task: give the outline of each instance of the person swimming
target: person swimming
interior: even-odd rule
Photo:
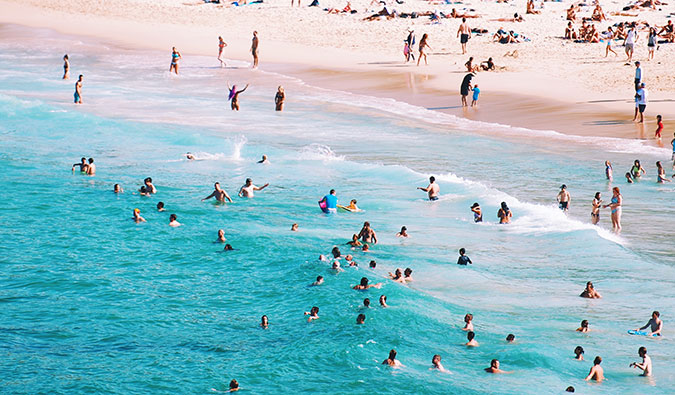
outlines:
[[[476,202],[470,208],[474,216],[474,222],[477,223],[482,222],[482,213],[480,205]]]

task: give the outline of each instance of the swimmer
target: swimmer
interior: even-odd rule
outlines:
[[[369,252],[369,246],[368,244],[364,244],[362,247],[362,252]]]
[[[123,190],[119,184],[114,184],[114,187],[113,192],[117,194],[119,193],[123,193]]]
[[[231,102],[231,109],[234,111],[239,111],[240,108],[238,98],[240,93],[241,94],[242,93],[248,88],[249,84],[246,85],[244,89],[237,91],[236,89],[236,85],[231,86],[230,88],[229,83],[227,83],[227,87],[229,91],[228,98]]]
[[[407,227],[405,226],[403,226],[400,231],[396,235],[397,237],[408,238],[409,236],[407,233]]]
[[[474,329],[472,321],[473,319],[473,315],[471,314],[466,314],[464,318],[465,325],[463,329],[462,327],[462,330],[467,331],[473,331]]]
[[[460,248],[459,251],[459,255],[460,255],[457,262],[458,265],[463,265],[472,264],[472,263],[471,259],[467,256],[465,254],[466,252],[464,248]]]
[[[150,177],[148,177],[144,179],[144,184],[146,188],[148,194],[156,194],[157,192],[157,190],[152,182],[152,178]]]
[[[365,314],[362,313],[358,315],[356,321],[357,324],[364,324],[366,318]]]
[[[82,87],[83,75],[79,75],[78,80],[75,85],[74,99],[74,103],[77,104],[82,104]]]
[[[234,379],[230,381],[229,386],[229,392],[235,392],[239,390],[240,388],[238,383],[236,379]]]
[[[500,220],[500,224],[506,224],[510,223],[512,217],[512,213],[505,202],[501,202],[501,207],[498,211],[497,215]]]
[[[275,111],[283,111],[285,96],[284,88],[280,85],[274,99],[275,103]]]
[[[145,222],[147,221],[141,216],[140,215],[140,210],[137,208],[136,207],[133,211],[133,216],[132,218],[136,223]]]
[[[363,245],[358,239],[358,235],[353,233],[352,240],[346,243],[347,244],[353,247],[360,247]]]
[[[474,222],[477,223],[482,222],[482,214],[480,206],[476,201],[470,208],[474,216]]]
[[[635,330],[641,331],[649,327],[652,335],[656,335],[661,336],[662,326],[663,328],[663,323],[661,319],[660,320],[660,315],[659,311],[653,311],[651,319],[644,326]]]
[[[187,159],[188,160],[192,161],[195,160],[195,156],[189,152],[188,151],[185,155]]]
[[[268,164],[270,163],[267,156],[266,155],[262,155],[262,156],[261,160],[256,163],[260,164]]]
[[[390,350],[388,358],[383,361],[381,365],[387,365],[393,367],[399,367],[403,365],[396,359],[397,353],[393,348],[392,350]]]
[[[379,298],[379,303],[381,307],[387,308],[388,306],[386,302],[387,302],[387,298],[386,295],[381,295]]]
[[[226,242],[225,233],[223,229],[219,229],[218,232],[218,236],[216,242],[218,243],[222,243]]]
[[[376,284],[369,284],[369,280],[365,277],[362,277],[360,283],[360,284],[353,286],[354,291],[355,290],[366,290],[370,288],[381,288],[382,284],[381,282]]]
[[[515,341],[515,335],[513,334],[508,334],[506,338],[507,343],[514,343]]]
[[[510,372],[504,371],[500,369],[500,364],[498,360],[494,358],[491,362],[490,366],[491,367],[483,369],[488,373],[499,374],[507,374],[512,372]]]
[[[594,288],[593,283],[589,281],[588,283],[587,281],[586,287],[582,293],[578,296],[585,298],[595,299],[599,299],[602,297]]]
[[[582,361],[584,360],[584,351],[583,347],[579,346],[578,346],[574,349],[575,359],[575,360]]]
[[[630,172],[633,178],[637,180],[638,179],[643,175],[647,173],[645,170],[641,165],[639,160],[635,160]]]
[[[67,54],[66,54],[63,56],[64,64],[63,66],[64,72],[62,79],[67,80],[65,79],[69,79],[69,70],[70,66],[69,62],[69,58]]]
[[[627,172],[625,175],[625,176],[627,183],[632,183],[634,182],[630,173],[631,172]]]
[[[312,284],[309,285],[313,286],[318,286],[323,284],[324,282],[324,277],[319,275],[316,279]]]
[[[601,361],[602,363],[602,359],[600,356],[596,356],[594,360],[594,365],[590,370],[588,375],[585,379],[585,381],[594,380],[600,382],[604,381],[604,372],[602,367],[600,367]]]
[[[223,51],[226,46],[227,48],[227,43],[225,42],[221,36],[218,37],[219,42],[218,46],[219,48],[218,55],[217,59],[218,59],[221,65],[221,68],[226,66],[226,63],[223,61],[222,56]]]
[[[172,47],[172,54],[170,68],[170,74],[173,70],[177,76],[178,74],[178,62],[181,58],[181,54],[177,51],[175,47]]]
[[[633,367],[642,370],[641,376],[652,376],[652,365],[651,358],[647,354],[647,349],[644,347],[640,347],[638,351],[638,355],[642,358],[642,363],[634,362],[629,365],[629,367]]]
[[[362,240],[365,243],[371,243],[375,244],[377,243],[377,239],[375,231],[371,228],[370,223],[366,221],[366,223],[365,221],[361,230],[358,234],[358,238]]]
[[[405,281],[403,277],[403,273],[401,269],[399,268],[397,268],[393,274],[390,272],[388,273],[390,278],[394,281],[397,282],[401,283],[405,283]]]
[[[471,347],[477,347],[480,345],[479,344],[475,339],[475,334],[473,331],[469,331],[467,334],[467,338],[468,342],[464,345],[466,346]]]
[[[601,194],[600,192],[596,192],[595,196],[592,202],[591,220],[594,225],[598,224],[600,219],[600,209],[602,205]]]
[[[94,160],[93,158],[89,158],[88,161],[88,166],[86,172],[87,175],[94,176],[96,172],[96,165],[94,164]]]
[[[369,298],[365,298],[363,302],[363,308],[370,308],[370,300]]]
[[[441,356],[437,354],[432,357],[432,366],[430,370],[436,369],[442,372],[449,373],[449,371],[445,369],[441,363]]]
[[[86,173],[88,168],[87,159],[84,157],[82,157],[80,163],[76,163],[72,165],[71,173],[75,171],[73,170],[77,167],[79,167],[81,173]]]
[[[589,323],[588,320],[582,320],[579,328],[576,329],[577,332],[586,333],[590,331],[589,327]]]
[[[605,170],[606,178],[607,180],[612,181],[613,179],[613,169],[610,161],[605,161],[605,166],[606,166]]]
[[[234,250],[232,246],[230,244],[226,244],[224,247],[224,251],[232,251]]]
[[[369,263],[369,267],[372,269],[375,269],[377,264],[375,260],[371,260]]]
[[[269,182],[260,187],[254,185],[252,182],[251,178],[247,178],[244,185],[240,188],[238,195],[240,197],[253,198],[254,196],[254,191],[260,191],[269,186]]]
[[[307,322],[310,322],[319,318],[318,314],[319,310],[319,308],[315,306],[311,308],[310,312],[305,312],[304,315],[308,315],[309,316]]]
[[[657,171],[657,183],[661,183],[670,182],[672,181],[666,177],[665,171],[660,161],[656,161]]]
[[[268,317],[265,315],[264,314],[261,318],[261,322],[260,326],[264,329],[268,329]]]
[[[563,184],[559,193],[557,196],[557,200],[559,204],[559,208],[564,212],[568,212],[570,203],[571,201],[571,196],[567,190],[567,188],[565,184]]]
[[[299,224],[296,223],[292,224],[291,229],[291,231],[297,232],[298,230],[298,225]]]
[[[435,201],[439,199],[439,195],[440,187],[435,182],[435,177],[431,176],[429,179],[429,184],[426,188],[420,187],[416,188],[419,190],[423,190],[421,191],[427,192],[429,201]]]
[[[331,189],[328,195],[325,195],[322,200],[318,201],[320,206],[325,213],[329,213],[333,214],[337,212],[337,205],[338,199],[336,195],[336,191],[333,189]]]
[[[160,201],[159,203],[158,201],[156,208],[157,206],[157,211],[160,212],[161,212],[165,211],[164,204],[164,203]]]
[[[226,198],[231,204],[233,202],[229,195],[228,195],[226,191],[221,188],[219,182],[214,183],[214,192],[213,192],[208,196],[201,200],[203,201],[207,200],[213,197],[215,197],[218,202],[224,203]]]
[[[178,227],[182,225],[177,221],[177,217],[176,214],[171,214],[169,219],[170,220],[169,225],[169,226],[174,227]]]

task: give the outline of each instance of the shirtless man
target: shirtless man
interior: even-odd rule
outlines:
[[[485,368],[484,370],[488,373],[500,374],[504,374],[511,373],[511,372],[504,371],[499,368],[500,367],[500,363],[497,359],[493,359],[489,368]]]
[[[82,86],[83,75],[79,75],[78,81],[77,81],[75,85],[74,102],[76,104],[82,104],[81,94]]]
[[[650,327],[651,333],[652,335],[656,335],[661,336],[661,334],[663,323],[660,318],[660,313],[657,311],[653,311],[651,319],[643,327],[636,329],[639,331],[646,329],[648,327]]]
[[[254,31],[253,34],[252,44],[250,49],[253,57],[253,68],[257,68],[258,66],[258,50],[259,40],[257,35],[257,31]]]
[[[642,358],[642,363],[634,362],[629,365],[629,367],[640,368],[643,372],[641,376],[652,376],[652,365],[651,358],[647,355],[647,351],[645,347],[640,347],[638,351],[639,356]]]
[[[96,172],[96,165],[94,164],[94,160],[93,158],[89,158],[88,161],[88,165],[86,170],[86,174],[92,176],[94,176]]]
[[[464,17],[463,16],[461,26],[460,24],[457,34],[457,38],[459,36],[462,49],[462,54],[466,54],[466,44],[471,37],[471,30],[467,23],[466,22],[466,18]]]
[[[75,167],[79,167],[80,168],[80,172],[85,173],[87,172],[88,165],[87,163],[87,159],[84,157],[82,157],[80,163],[76,163],[72,165],[72,167],[71,171],[74,172]]]
[[[566,185],[563,184],[561,187],[561,190],[557,196],[557,200],[559,203],[559,207],[563,212],[567,212],[569,209],[569,205],[571,201],[571,197],[567,189]]]
[[[435,201],[439,199],[439,196],[438,198],[440,187],[435,182],[435,178],[436,177],[432,176],[429,179],[430,183],[426,188],[420,187],[416,189],[421,190],[428,193],[428,197],[430,201]]]
[[[240,189],[238,196],[241,197],[253,198],[254,196],[254,191],[259,191],[269,186],[269,182],[264,185],[260,187],[255,186],[250,178],[247,178],[245,184]]]
[[[375,231],[371,228],[369,222],[366,221],[358,235],[358,238],[362,240],[363,242],[376,244],[377,243],[377,239]]]
[[[201,200],[203,201],[207,200],[213,197],[215,197],[218,202],[220,202],[224,203],[226,198],[230,203],[234,202],[232,200],[225,190],[221,189],[219,182],[214,183],[214,190],[210,195],[203,199]]]
[[[588,375],[585,379],[585,381],[594,380],[600,382],[604,381],[604,371],[602,367],[600,365],[602,361],[602,359],[600,356],[596,356],[594,360],[594,365],[590,370]]]

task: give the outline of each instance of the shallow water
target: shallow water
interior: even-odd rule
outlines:
[[[231,377],[252,393],[303,391],[321,392],[538,393],[561,392],[570,384],[583,393],[670,393],[675,386],[674,351],[668,316],[674,309],[675,251],[672,240],[674,186],[656,184],[654,162],[661,159],[670,170],[669,152],[628,140],[576,138],[550,132],[468,122],[405,104],[309,87],[297,80],[261,71],[217,68],[216,59],[184,55],[180,77],[167,74],[168,54],[128,51],[40,31],[3,26],[0,47],[0,222],[1,279],[0,374],[5,392],[205,393],[225,389]],[[606,209],[599,228],[589,224],[590,201],[597,190],[610,199],[610,186],[604,179],[604,159],[612,160],[617,178],[637,157],[647,166],[647,178],[632,186],[618,180],[625,200],[622,235],[612,234]],[[355,197],[365,212],[324,216],[315,202],[334,187],[343,204]],[[381,241],[368,253],[349,250],[344,244],[366,219],[372,223]],[[335,275],[318,257],[336,245],[362,265]],[[625,331],[644,324],[653,309],[661,310],[666,335],[659,339],[629,336]],[[645,344],[654,362],[654,379],[646,380],[628,366]],[[226,82],[252,85],[241,97],[242,112],[232,113],[225,102]],[[600,385],[582,382],[595,355],[601,355],[608,381]],[[94,178],[70,173],[70,166],[82,156],[94,157],[99,170]],[[234,196],[246,177],[271,186],[248,201]],[[201,201],[219,180],[236,202],[228,206]],[[438,178],[443,198],[430,204],[418,190],[432,173]],[[555,196],[561,183],[567,184],[574,198],[569,218],[555,207]],[[354,324],[365,296],[376,306],[379,294],[387,294],[390,308],[368,308],[366,325]],[[416,281],[406,287],[386,280],[387,271],[411,266]],[[478,349],[464,348],[463,315],[473,313]],[[285,84],[289,102],[283,115],[271,110],[277,84]],[[515,213],[510,226],[496,225],[496,209],[505,200]],[[75,76],[85,74],[84,105],[71,105]],[[151,176],[160,192],[149,199],[135,193],[145,177]],[[577,296],[591,279],[605,298],[588,301]],[[512,375],[492,376],[481,371],[496,357]],[[474,201],[481,202],[487,223],[475,226],[468,208]],[[404,367],[395,371],[378,364],[395,348]],[[362,276],[384,284],[381,290],[352,291]],[[67,51],[71,58],[71,80],[60,81],[60,57]],[[220,227],[236,250],[225,253],[213,242]],[[450,375],[428,370],[432,354],[440,354]],[[460,268],[455,264],[459,247],[466,248],[475,265]],[[303,312],[319,305],[321,319],[307,325]],[[592,333],[582,335],[574,331],[582,319],[589,319]],[[586,350],[586,362],[573,361],[573,350],[579,344]],[[135,207],[149,222],[138,225],[130,220]],[[404,241],[393,236],[405,224],[412,237]],[[324,286],[306,287],[318,274],[327,277]],[[269,330],[257,327],[262,314],[270,316]],[[271,165],[255,164],[263,152],[270,157]],[[167,227],[172,212],[184,226]],[[504,344],[507,333],[515,333],[517,344]],[[166,213],[153,210],[159,200],[166,202]],[[113,183],[122,184],[124,194],[112,194]],[[197,161],[184,160],[185,151],[196,153]],[[288,231],[294,221],[301,225],[298,234]],[[366,269],[371,258],[378,262],[377,270]]]

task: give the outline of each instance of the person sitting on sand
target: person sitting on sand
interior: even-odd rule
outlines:
[[[475,339],[475,334],[473,331],[469,331],[467,334],[467,338],[468,342],[464,344],[466,345],[464,346],[473,347],[477,347],[480,345],[479,344]]]
[[[229,83],[227,83],[227,87],[229,91],[228,98],[231,102],[231,109],[234,111],[239,111],[240,108],[238,100],[239,94],[243,93],[247,88],[248,88],[249,84],[246,85],[244,89],[237,91],[236,89],[236,85],[231,86],[230,88]]]
[[[382,284],[381,282],[379,283],[373,284],[369,284],[369,280],[365,277],[362,277],[359,284],[354,286],[353,287],[354,290],[366,290],[370,288],[381,288]]]
[[[585,381],[594,380],[600,382],[604,381],[604,372],[602,367],[600,367],[601,361],[602,363],[602,359],[600,356],[596,356],[594,360],[594,365],[590,370],[588,375],[585,379]]]
[[[500,369],[500,362],[496,359],[492,359],[489,368],[485,368],[484,371],[488,373],[499,374],[503,374],[512,373],[510,372],[504,371]]]
[[[485,71],[492,71],[496,69],[494,62],[492,57],[489,57],[487,61],[485,61],[481,62],[480,67]]]
[[[311,308],[312,309],[308,312],[305,312],[304,315],[308,315],[309,316],[307,322],[310,322],[319,318],[318,314],[319,310],[319,308],[315,306]]]
[[[467,72],[478,72],[480,69],[479,65],[473,65],[473,57],[470,57],[468,61],[465,64],[466,69],[467,67]]]
[[[568,22],[567,26],[565,30],[564,38],[567,39],[577,40],[577,34],[572,24],[572,22]]]
[[[526,14],[539,14],[542,12],[535,10],[534,1],[532,0],[528,0],[526,7]]]
[[[472,321],[473,319],[473,315],[471,314],[466,314],[464,318],[465,325],[463,329],[462,327],[462,330],[467,331],[473,331],[474,329]]]
[[[437,354],[435,354],[432,358],[432,368],[431,366],[430,370],[436,369],[442,372],[448,372],[443,366],[441,363],[441,356]]]
[[[133,216],[132,218],[136,223],[145,222],[147,221],[140,215],[140,210],[137,208],[136,207],[133,211]]]
[[[592,15],[591,19],[599,22],[603,21],[607,19],[600,5],[601,4],[597,4],[592,14]]]
[[[577,332],[586,333],[590,331],[589,327],[589,323],[588,320],[582,320],[579,328],[576,329]]]
[[[393,367],[399,367],[403,365],[396,359],[397,353],[393,348],[389,353],[389,354],[388,358],[383,361],[381,365],[387,365]]]
[[[579,295],[580,297],[594,299],[599,299],[603,297],[595,290],[595,289],[592,282],[588,281],[590,282],[587,282],[586,287],[583,292]]]

